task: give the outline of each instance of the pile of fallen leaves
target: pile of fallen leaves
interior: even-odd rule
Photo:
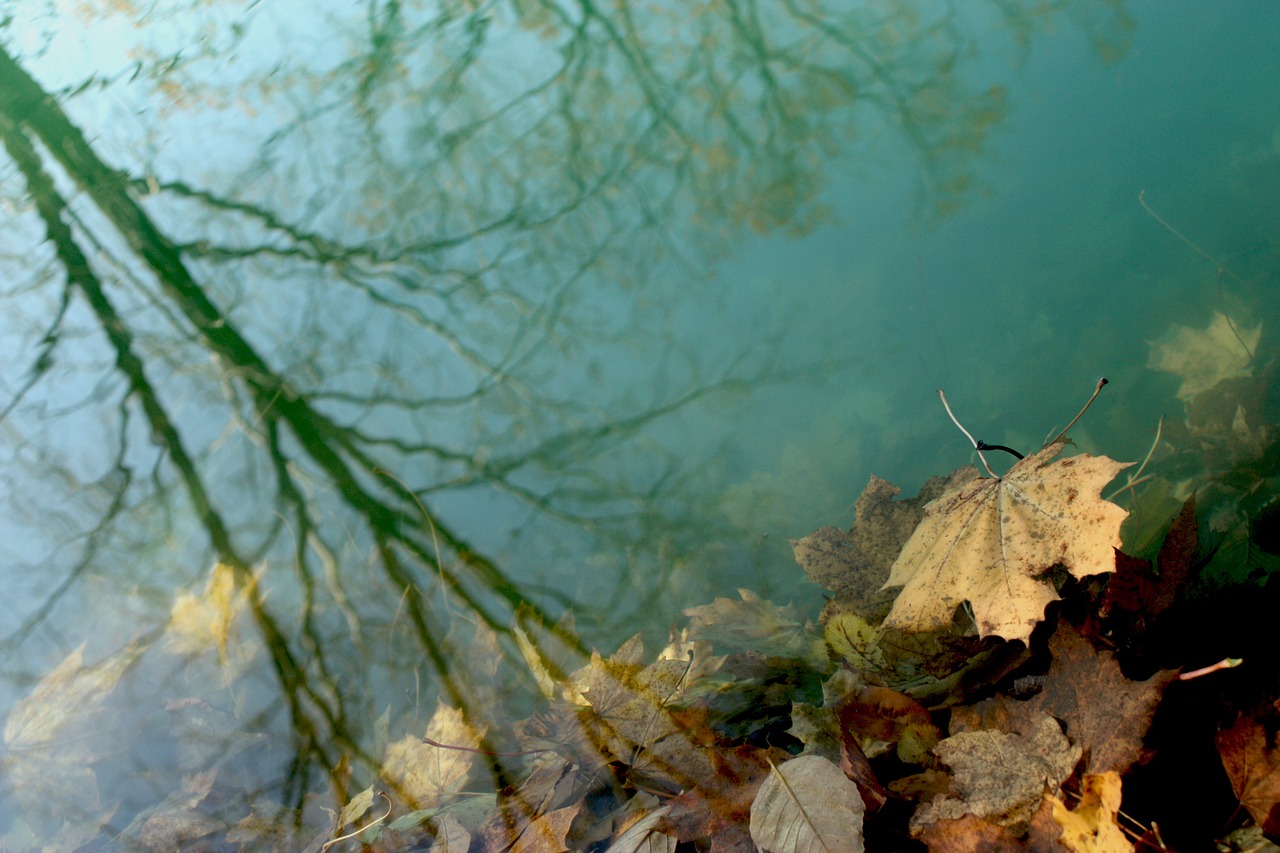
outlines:
[[[1235,367],[1215,373],[1198,359],[1183,373],[1187,419],[1165,438],[1167,474],[1143,474],[1102,456],[1063,455],[1070,443],[1062,436],[995,477],[968,467],[930,481],[911,499],[874,476],[857,501],[851,529],[822,528],[792,543],[799,567],[828,594],[816,622],[748,591],[685,611],[689,621],[654,655],[637,636],[565,676],[517,629],[525,662],[543,694],[541,710],[524,720],[479,719],[441,703],[425,728],[386,741],[379,778],[322,822],[286,827],[259,808],[213,816],[208,796],[224,756],[192,765],[183,788],[92,849],[547,851],[1021,851],[1259,850],[1280,837],[1280,649],[1264,630],[1280,603],[1274,482],[1280,471],[1273,370]],[[66,729],[104,697],[141,650],[134,646],[89,668],[74,653],[11,712],[4,731],[9,773],[29,812],[55,830],[59,803],[70,850],[88,838],[82,827],[105,811],[92,777],[95,744],[66,738]],[[228,679],[243,665],[228,638],[241,591],[220,568],[203,595],[180,598],[165,643],[170,650],[213,648]],[[178,720],[209,717],[214,709],[194,698],[170,709]],[[499,646],[491,631],[478,629],[473,643],[491,659]],[[1157,344],[1152,364],[1167,368],[1174,345]],[[1222,338],[1216,317],[1205,339]],[[497,792],[474,791],[496,778]]]

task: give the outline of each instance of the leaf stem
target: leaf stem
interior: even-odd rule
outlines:
[[[1051,441],[1046,446],[1057,443],[1065,438],[1068,432],[1080,419],[1098,396],[1103,386],[1109,383],[1105,377],[1101,377],[1097,383],[1094,392],[1081,410],[1063,430]]]
[[[938,395],[948,415],[953,422],[969,440],[978,454],[985,468],[992,478],[999,479],[988,463],[979,443],[958,420],[952,411],[942,389],[937,389]]]

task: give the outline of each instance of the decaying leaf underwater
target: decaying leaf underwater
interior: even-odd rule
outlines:
[[[52,670],[8,715],[3,768],[22,805],[24,823],[4,835],[6,849],[27,849],[43,837],[62,849],[127,850],[622,851],[995,850],[1119,851],[1200,849],[1210,841],[1245,850],[1236,829],[1280,839],[1280,748],[1280,650],[1247,638],[1280,604],[1271,540],[1258,533],[1277,468],[1274,370],[1231,367],[1209,387],[1181,397],[1191,426],[1179,435],[1204,447],[1232,441],[1223,469],[1200,472],[1189,490],[1143,472],[1173,427],[1162,424],[1148,461],[1106,498],[1103,491],[1128,465],[1085,453],[1065,457],[1066,431],[1029,456],[968,437],[977,452],[1008,450],[1020,458],[1003,476],[966,467],[929,481],[914,498],[874,476],[857,502],[851,529],[823,528],[792,543],[797,563],[828,595],[820,602],[777,604],[749,590],[686,610],[687,623],[652,657],[638,634],[609,656],[597,652],[574,671],[545,660],[533,627],[513,631],[542,705],[524,720],[439,703],[427,722],[393,732],[385,719],[379,767],[331,798],[335,808],[301,816],[263,799],[228,808],[229,754],[259,742],[223,705],[257,648],[240,625],[244,605],[265,594],[258,581],[216,566],[202,592],[179,595],[164,633],[84,664],[83,646]],[[100,832],[121,807],[98,783],[94,763],[125,746],[87,737],[119,682],[151,646],[160,654],[208,660],[210,695],[175,697],[166,707],[184,755],[185,783],[106,838]],[[1154,505],[1165,511],[1148,554],[1119,550]],[[501,647],[491,629],[479,624],[472,644],[489,662]],[[1199,384],[1206,373],[1202,359],[1187,363]],[[201,744],[194,735],[211,731],[228,739]],[[477,678],[497,678],[496,666],[476,666]],[[1223,569],[1224,552],[1244,563]],[[486,793],[486,778],[504,781]]]

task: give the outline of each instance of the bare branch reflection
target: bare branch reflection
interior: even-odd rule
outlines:
[[[560,613],[580,599],[603,604],[615,627],[672,595],[672,558],[712,540],[714,472],[688,469],[661,425],[694,405],[722,405],[766,382],[790,381],[810,368],[775,361],[785,325],[763,326],[749,351],[706,345],[715,331],[682,329],[682,286],[743,231],[804,233],[822,222],[830,155],[885,127],[905,135],[919,160],[924,206],[945,213],[972,191],[974,157],[1005,109],[1002,93],[960,73],[969,38],[954,9],[931,3],[714,3],[519,3],[366,4],[363,16],[328,8],[322,50],[310,51],[304,36],[261,56],[272,22],[264,3],[232,23],[198,2],[166,19],[138,20],[129,68],[78,69],[83,79],[41,84],[42,51],[19,57],[13,38],[0,53],[0,129],[7,157],[0,191],[17,213],[2,250],[13,347],[24,356],[0,378],[7,480],[33,530],[20,551],[31,607],[4,616],[5,649],[18,652],[36,641],[75,644],[74,615],[105,588],[130,589],[155,614],[208,565],[230,566],[245,590],[294,742],[282,797],[299,806],[321,773],[341,799],[352,764],[377,772],[374,731],[391,691],[409,691],[412,714],[438,696],[470,713],[521,700],[528,683],[497,696],[459,668],[485,630],[507,654],[529,635],[570,659],[584,645]],[[1085,30],[1117,51],[1128,33],[1118,4],[1000,1],[990,9],[1024,40],[1057,10],[1086,10]],[[629,580],[556,565],[608,552],[612,572],[636,565]],[[205,33],[184,51],[171,48],[175,28]]]

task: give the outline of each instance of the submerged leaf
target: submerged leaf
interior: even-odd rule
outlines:
[[[1035,625],[1043,618],[1046,605],[1059,597],[1050,582],[1039,577],[1058,564],[1077,577],[1113,571],[1120,526],[1127,511],[1100,498],[1100,490],[1127,464],[1085,454],[1053,461],[1066,444],[1061,440],[1018,462],[1004,477],[976,479],[941,496],[926,507],[925,516],[893,566],[886,587],[903,586],[884,626],[924,632],[949,625],[958,604],[969,602],[980,634],[1027,641]]]
[[[970,465],[945,477],[933,477],[924,484],[915,498],[895,500],[901,489],[874,475],[855,504],[855,523],[848,532],[832,527],[822,528],[801,539],[790,541],[796,560],[810,580],[832,591],[835,597],[822,616],[825,621],[833,607],[854,612],[874,623],[882,620],[892,604],[893,596],[884,592],[882,586],[889,575],[891,566],[923,516],[925,506],[944,492],[973,479],[978,474]]]
[[[1215,312],[1209,326],[1203,330],[1174,325],[1160,341],[1151,343],[1150,366],[1155,369],[1175,373],[1184,379],[1176,395],[1187,401],[1225,379],[1248,375],[1260,339],[1262,327],[1261,322],[1250,329],[1234,327],[1231,320],[1222,312]]]
[[[773,767],[770,776],[761,786],[751,807],[750,834],[756,845],[769,853],[807,853],[820,851],[858,853],[864,850],[862,831],[864,805],[857,786],[844,775],[834,763],[817,756],[802,756]]]
[[[470,751],[480,749],[483,733],[466,722],[462,712],[440,702],[428,726],[426,735],[434,742],[448,746],[436,746],[410,735],[388,746],[382,768],[382,775],[416,806],[423,807],[440,805],[455,796],[461,789],[477,760],[477,753]]]
[[[86,644],[82,643],[39,682],[29,695],[15,704],[9,713],[4,730],[4,742],[14,752],[74,742],[82,743],[94,760],[99,754],[100,738],[94,737],[93,727],[88,724],[121,677],[143,650],[138,644],[131,644],[93,666],[83,666],[83,654]]]
[[[780,606],[747,589],[739,589],[740,600],[717,598],[710,604],[688,608],[684,612],[690,619],[689,633],[693,638],[710,640],[718,649],[749,650],[768,656],[826,661],[825,645],[814,633],[809,623],[801,621],[792,605]]]

